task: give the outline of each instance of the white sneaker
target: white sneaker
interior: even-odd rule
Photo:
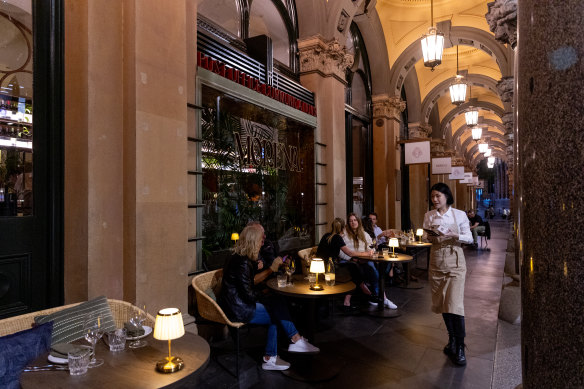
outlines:
[[[384,302],[385,307],[392,309],[397,309],[397,305],[396,305],[390,300],[386,298],[385,297]]]
[[[272,356],[266,361],[264,357],[264,362],[262,365],[262,369],[265,370],[277,370],[279,371],[286,370],[290,367],[290,363],[287,362],[283,360],[277,356]]]
[[[299,340],[294,343],[289,344],[288,352],[303,353],[317,353],[321,350],[318,347],[314,346],[308,342],[305,338],[301,337]]]

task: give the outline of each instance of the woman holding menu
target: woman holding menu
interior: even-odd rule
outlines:
[[[454,201],[449,187],[443,183],[437,183],[431,187],[431,201],[435,209],[425,213],[423,226],[425,230],[425,237],[432,243],[429,275],[432,291],[432,311],[442,315],[449,334],[449,340],[443,351],[457,365],[466,365],[464,337],[465,337],[464,304],[464,289],[466,270],[465,257],[461,245],[463,243],[472,244],[473,240],[468,219],[465,212],[451,207]]]

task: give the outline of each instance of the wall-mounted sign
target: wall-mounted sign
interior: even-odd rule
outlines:
[[[453,166],[451,169],[451,174],[450,172],[449,179],[452,180],[459,180],[464,179],[464,174],[465,174],[463,166]]]
[[[432,174],[450,174],[452,168],[451,163],[451,159],[452,158],[449,157],[445,158],[432,158]]]
[[[472,172],[465,172],[464,175],[464,179],[463,179],[458,183],[465,184],[472,184],[473,182],[473,177]]]
[[[413,164],[430,163],[430,141],[422,141],[424,142],[419,142],[405,143],[405,164]]]
[[[221,61],[214,59],[198,51],[197,60],[197,65],[230,80],[287,105],[313,116],[317,116],[316,111],[316,107],[270,85],[265,84],[257,78],[249,75],[244,72],[227,65]]]

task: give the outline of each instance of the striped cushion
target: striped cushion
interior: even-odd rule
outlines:
[[[51,343],[53,345],[59,343],[69,343],[84,337],[83,326],[85,318],[91,313],[102,315],[102,324],[104,332],[113,331],[116,327],[106,296],[101,296],[92,300],[80,304],[76,306],[53,313],[49,315],[39,316],[34,319],[36,324],[42,324],[50,321],[54,321]]]

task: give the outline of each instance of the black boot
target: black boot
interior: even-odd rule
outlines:
[[[452,361],[457,365],[460,366],[465,366],[466,364],[465,350],[464,337],[456,337],[455,340],[455,347],[456,351],[454,355],[451,356]]]
[[[448,344],[444,347],[443,352],[448,356],[454,355],[456,351],[455,345],[454,328],[452,320],[452,314],[447,313],[443,313],[443,318],[448,331],[449,339]]]

